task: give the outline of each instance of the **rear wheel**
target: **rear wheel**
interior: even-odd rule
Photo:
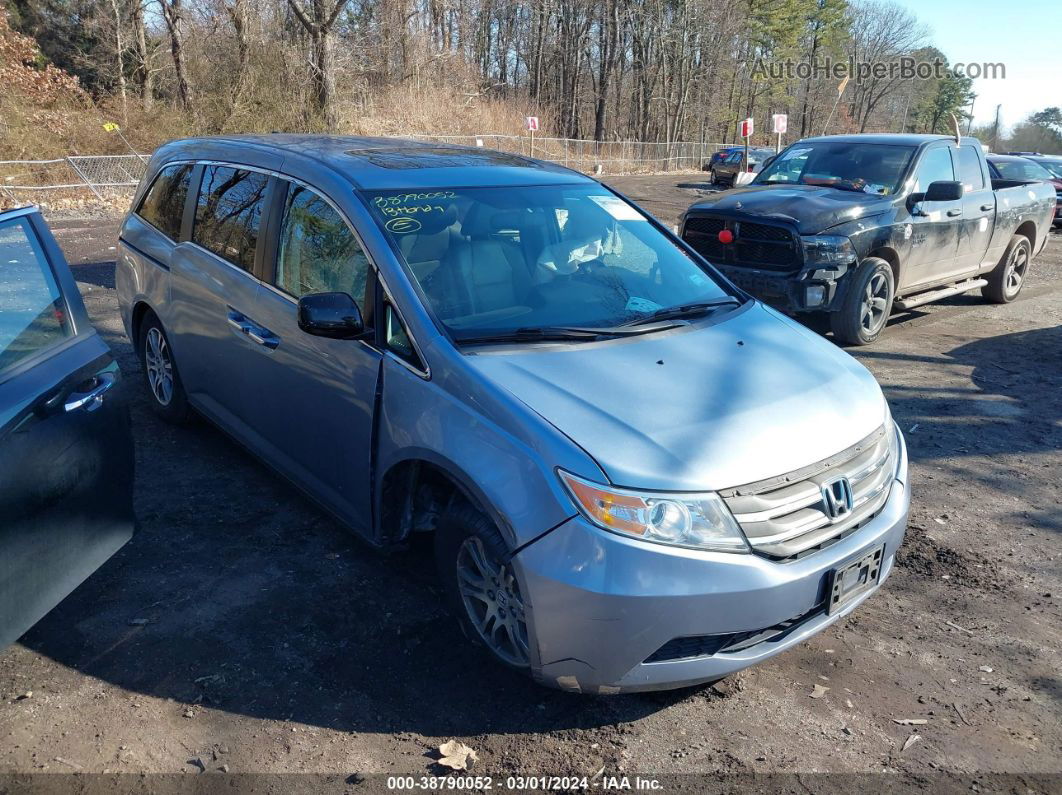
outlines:
[[[507,547],[490,519],[467,503],[461,503],[448,509],[442,518],[436,531],[436,558],[443,587],[465,635],[475,644],[485,646],[494,659],[511,668],[526,673],[530,668],[529,641],[526,620],[526,603],[509,560]]]
[[[710,184],[715,185],[720,185],[718,176],[714,168],[710,170]]]
[[[1025,236],[1015,234],[1012,239],[999,264],[987,277],[988,283],[981,291],[983,297],[994,303],[1008,303],[1014,300],[1020,292],[1026,277],[1031,259],[1031,243]]]
[[[848,277],[851,281],[840,308],[831,314],[831,326],[835,339],[853,345],[866,345],[874,341],[884,329],[892,308],[895,286],[891,266],[884,260],[872,257],[863,261],[852,275]]]
[[[142,366],[151,404],[156,413],[168,421],[175,423],[181,423],[187,420],[189,412],[187,397],[173,358],[172,349],[160,321],[152,312],[144,318],[140,331],[139,347]]]

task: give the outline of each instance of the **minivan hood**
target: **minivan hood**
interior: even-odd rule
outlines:
[[[654,333],[614,342],[482,352],[465,357],[484,376],[511,393],[559,429],[592,456],[614,485],[632,488],[683,491],[713,490],[749,483],[795,470],[830,456],[858,442],[882,424],[886,410],[881,390],[871,374],[858,362],[832,344],[758,303],[736,311],[722,322],[676,332]]]
[[[883,213],[891,207],[891,197],[847,191],[834,188],[803,185],[778,186],[767,185],[739,188],[719,192],[692,205],[687,212],[693,214],[702,211],[736,216],[749,215],[772,218],[794,224],[800,234],[816,234],[842,223]]]

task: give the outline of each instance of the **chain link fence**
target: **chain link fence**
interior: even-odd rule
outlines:
[[[642,173],[698,171],[723,144],[704,142],[674,142],[598,141],[575,139],[487,134],[452,136],[409,136],[413,140],[483,147],[557,163],[594,176]],[[143,175],[148,159],[147,155],[130,154],[126,155],[75,156],[46,160],[0,161],[0,197],[10,203],[33,202],[56,207],[98,203],[120,204],[127,200]]]

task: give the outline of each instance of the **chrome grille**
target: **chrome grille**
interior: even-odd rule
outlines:
[[[755,552],[774,558],[789,558],[838,538],[876,514],[886,501],[894,474],[896,449],[894,431],[883,426],[860,442],[832,457],[792,473],[720,492]],[[823,488],[844,477],[850,485],[851,505],[840,508],[830,500]]]

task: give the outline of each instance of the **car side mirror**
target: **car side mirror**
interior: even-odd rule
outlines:
[[[365,331],[364,322],[358,305],[349,294],[341,292],[306,294],[299,299],[297,313],[298,325],[301,330],[312,335],[336,339],[354,339]]]
[[[923,201],[938,202],[945,202],[956,201],[962,199],[964,194],[963,184],[958,181],[937,181],[929,184]]]

